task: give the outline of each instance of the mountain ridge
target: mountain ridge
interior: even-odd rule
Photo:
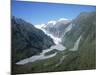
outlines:
[[[52,45],[54,45],[54,43],[52,39],[48,36],[41,30],[37,29],[31,24],[21,19],[17,18],[14,16],[12,16],[11,26],[12,32],[12,51],[13,55],[12,55],[14,62],[30,56],[32,55],[39,54],[43,49],[47,49],[48,48]],[[21,54],[21,58],[20,56]]]

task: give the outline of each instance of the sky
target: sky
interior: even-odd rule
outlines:
[[[20,18],[24,19],[24,20],[33,24],[34,25],[39,24],[46,23],[51,20],[57,20],[61,18],[66,18],[71,20],[78,16],[81,12],[87,12],[96,11],[96,7],[95,6],[83,5],[66,4],[51,3],[31,2],[21,1],[17,1],[13,0],[12,3],[11,11],[12,9],[12,15],[17,17]]]

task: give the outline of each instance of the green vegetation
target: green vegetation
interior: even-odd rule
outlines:
[[[45,54],[48,55],[52,54],[56,52],[57,52],[57,55],[51,58],[43,60],[41,60],[34,62],[23,65],[15,65],[14,63],[13,72],[15,74],[32,73],[48,72],[63,71],[81,70],[91,69],[95,69],[96,67],[96,13],[94,12],[84,12],[80,14],[77,18],[72,21],[72,23],[76,25],[76,26],[73,27],[72,30],[65,34],[65,35],[62,40],[62,44],[68,48],[63,51],[61,51],[53,50]],[[77,51],[69,51],[70,48],[73,48],[73,46],[79,36],[83,36],[82,37],[79,43],[79,47]],[[59,63],[63,56],[65,56],[65,57],[61,64],[57,65]]]
[[[11,21],[12,36],[12,45],[11,43],[12,47],[12,63],[14,63],[22,59],[24,59],[33,55],[40,54],[38,53],[42,52],[42,50],[46,49],[53,45],[54,45],[54,43],[52,39],[48,36],[41,30],[37,29],[31,24],[21,19],[17,18],[13,16],[12,17]]]

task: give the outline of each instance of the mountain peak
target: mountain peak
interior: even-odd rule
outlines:
[[[65,18],[61,18],[57,21],[65,21],[66,20],[67,21],[69,19]]]
[[[51,24],[55,25],[56,23],[56,21],[52,20],[50,21],[46,24]]]

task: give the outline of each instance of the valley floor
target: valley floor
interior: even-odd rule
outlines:
[[[85,47],[84,48],[85,44],[81,47],[78,48],[78,45],[80,41],[81,37],[79,37],[75,43],[73,48],[69,49],[66,49],[61,45],[52,46],[50,49],[46,50],[44,50],[44,53],[43,51],[38,59],[40,59],[40,56],[41,58],[42,60],[38,60],[32,61],[33,60],[35,56],[34,55],[32,59],[32,57],[18,62],[17,64],[14,64],[13,69],[13,73],[16,74],[31,73],[49,72],[62,71],[66,71],[79,70],[94,69],[95,69],[95,43],[94,45],[95,40],[92,44],[88,45],[90,47]],[[42,54],[43,56],[43,58],[41,57]],[[91,51],[91,52],[89,51],[90,49]],[[27,61],[27,62],[24,61],[28,60]],[[53,57],[50,57],[51,56]]]

